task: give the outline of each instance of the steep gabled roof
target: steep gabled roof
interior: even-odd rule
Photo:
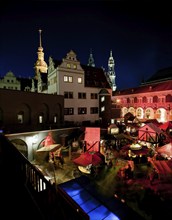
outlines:
[[[168,67],[168,68],[161,69],[154,74],[146,81],[142,83],[141,84],[140,86],[126,89],[119,91],[114,92],[113,95],[119,95],[134,94],[152,92],[168,90],[172,90],[172,67]]]
[[[150,130],[156,133],[159,134],[163,133],[162,130],[153,123],[149,123],[145,125],[144,126],[139,128],[140,131],[145,131],[148,129],[146,128],[151,128],[147,130],[151,131],[149,130],[152,129]]]
[[[142,85],[138,87],[126,89],[119,91],[114,92],[114,95],[120,95],[131,94],[148,93],[162,91],[167,90],[165,91],[170,90],[172,90],[172,79],[170,80],[164,81],[156,83]]]
[[[93,67],[85,65],[81,65],[81,66],[83,69],[85,73],[85,87],[92,87],[107,88],[111,88],[108,82],[103,69],[101,68]]]
[[[106,78],[104,70],[102,68],[94,67],[86,65],[81,64],[81,66],[85,73],[85,87],[107,88],[109,89],[111,88],[108,81],[107,82],[107,78]],[[62,59],[61,61],[59,60],[55,60],[53,59],[54,64],[54,68],[56,68],[62,63]]]
[[[159,123],[157,119],[147,119],[147,120],[143,122],[146,124],[147,124],[151,123],[158,127],[161,125],[160,121]]]
[[[55,60],[53,59],[54,64],[54,68],[57,68],[62,62],[62,60]]]
[[[149,83],[161,81],[172,80],[172,67],[168,67],[168,68],[161,69],[154,74],[145,82],[146,84]]]

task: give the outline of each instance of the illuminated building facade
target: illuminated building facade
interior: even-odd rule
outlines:
[[[14,90],[27,91],[31,91],[32,85],[32,79],[30,78],[16,77],[12,71],[10,71],[6,73],[7,74],[3,76],[5,77],[1,77],[0,82],[0,88],[3,89]]]
[[[0,88],[8,89],[17,90],[21,90],[21,83],[13,73],[14,72],[10,71],[9,72],[8,71],[4,77],[0,79]]]
[[[7,85],[5,86],[0,81],[1,88],[7,89],[11,89],[11,85],[13,84],[14,88],[18,90],[31,92],[35,93],[39,93],[55,95],[60,95],[64,96],[64,120],[67,125],[88,125],[92,124],[101,125],[106,127],[110,123],[111,117],[111,101],[112,91],[116,90],[114,65],[114,61],[111,50],[110,55],[108,62],[108,72],[105,72],[105,69],[96,67],[94,61],[92,50],[90,53],[87,65],[82,65],[78,59],[76,53],[72,50],[69,51],[66,56],[61,60],[56,60],[49,56],[48,64],[45,62],[41,36],[42,30],[39,30],[39,45],[37,53],[37,59],[34,65],[34,77],[26,79],[21,78],[17,78],[10,72],[11,77],[16,78],[16,80],[12,79],[12,80],[7,79]],[[18,83],[18,87],[16,87],[16,83]]]
[[[112,94],[112,87],[109,79],[103,68],[99,68],[95,67],[93,55],[91,50],[87,65],[82,65],[78,59],[76,53],[72,50],[69,51],[66,56],[61,60],[56,60],[49,56],[47,74],[45,74],[46,70],[45,68],[46,66],[44,61],[43,50],[40,36],[40,45],[38,49],[38,60],[40,60],[40,54],[42,54],[41,58],[41,62],[36,62],[35,65],[35,77],[32,82],[32,87],[31,91],[41,93],[57,95],[64,95],[64,120],[66,125],[70,125],[75,124],[79,125],[86,124],[84,125],[97,124],[101,124],[105,126],[109,123],[111,117],[110,113],[105,114],[107,110],[109,112],[111,102],[110,98]],[[100,98],[102,101],[102,95],[105,100],[100,102],[99,103]],[[41,68],[39,67],[42,62]]]
[[[107,80],[103,69],[81,64],[77,59],[76,54],[72,49],[60,63],[55,61],[50,57],[49,60],[47,82],[48,80],[47,94],[55,94],[64,95],[64,120],[68,123],[78,123],[79,125],[84,122],[93,123],[99,122],[101,117],[101,122],[105,122],[102,118],[101,114],[106,110],[106,106],[104,109],[100,109],[99,100],[102,95],[102,91],[106,90],[106,93],[111,97],[112,90]],[[39,92],[43,92],[38,89]],[[103,97],[106,98],[107,96]]]
[[[151,119],[155,119],[160,122],[172,121],[172,67],[160,70],[157,72],[145,82],[140,85],[139,87],[135,88],[131,88],[115,92],[112,97],[113,111],[118,111],[118,116],[119,120],[123,120],[125,115],[129,112],[139,120],[144,121]]]

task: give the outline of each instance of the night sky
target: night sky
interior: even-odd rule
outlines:
[[[30,77],[34,77],[34,64],[37,59],[37,51],[39,44],[39,34],[38,30],[42,28],[42,44],[45,55],[45,60],[48,65],[48,57],[51,56],[57,60],[62,60],[71,49],[77,54],[77,59],[83,64],[87,64],[91,48],[92,50],[96,67],[104,67],[107,71],[107,66],[110,50],[112,50],[115,63],[116,80],[117,88],[121,89],[138,86],[143,79],[147,79],[160,69],[172,66],[172,15],[169,4],[152,3],[154,1],[115,1],[109,0],[103,1],[88,1],[84,0],[76,1],[69,1],[65,0],[61,1],[44,1],[38,1],[6,2],[0,8],[0,77],[4,76],[8,71],[12,71],[16,76]]]

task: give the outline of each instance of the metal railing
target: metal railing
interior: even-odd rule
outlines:
[[[51,220],[57,219],[66,220],[66,219],[71,220],[75,219],[82,220],[89,220],[89,216],[73,201],[58,189],[58,186],[52,183],[46,179],[39,169],[29,162],[25,156],[17,150],[17,148],[2,134],[0,134],[0,154],[3,162],[4,159],[5,166],[4,169],[10,170],[10,174],[9,176],[10,180],[12,179],[18,183],[23,185],[29,193],[33,201],[37,206],[42,216],[42,219]],[[9,158],[7,163],[5,158]],[[5,181],[9,181],[8,179]],[[28,209],[29,212],[29,206]]]

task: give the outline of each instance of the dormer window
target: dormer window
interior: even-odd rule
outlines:
[[[73,64],[73,68],[76,69],[77,69],[77,65],[75,64]]]
[[[71,68],[71,66],[68,62],[67,64],[67,68]]]

